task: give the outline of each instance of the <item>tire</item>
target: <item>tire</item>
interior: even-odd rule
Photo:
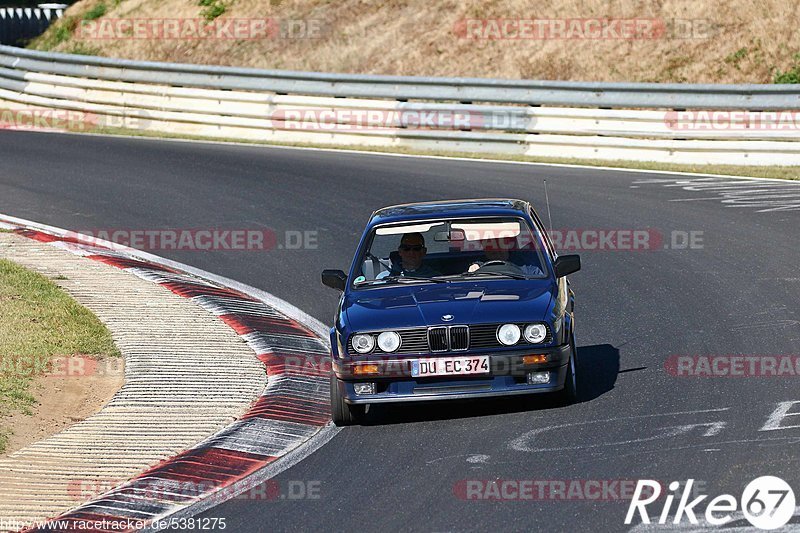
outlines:
[[[571,352],[569,361],[567,367],[567,375],[566,373],[564,388],[556,393],[559,404],[564,405],[570,405],[578,402],[579,382],[579,375],[577,371],[577,347],[575,343],[574,333],[570,336],[571,348]]]
[[[330,392],[332,420],[336,426],[347,426],[360,423],[364,415],[366,407],[365,405],[351,405],[346,403],[343,397],[340,393],[339,385],[339,381],[332,372],[330,382]]]

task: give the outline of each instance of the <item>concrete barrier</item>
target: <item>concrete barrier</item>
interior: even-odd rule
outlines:
[[[38,52],[0,45],[0,127],[47,129],[51,122],[72,122],[76,129],[118,128],[191,136],[265,142],[388,147],[457,152],[664,162],[690,164],[796,165],[800,163],[800,103],[800,88],[794,86],[708,85],[601,84],[419,78],[270,71],[145,62]],[[652,109],[626,108],[645,101],[652,101]],[[464,100],[482,96],[484,104]],[[425,99],[411,100],[410,95],[424,95]],[[745,103],[759,102],[757,111]],[[519,101],[527,93],[527,104]],[[679,101],[675,108],[665,105]]]

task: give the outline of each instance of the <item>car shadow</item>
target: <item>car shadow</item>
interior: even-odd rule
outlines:
[[[609,344],[602,344],[589,346],[579,347],[577,360],[578,374],[581,378],[579,389],[578,403],[593,400],[613,389],[620,371],[620,354],[618,349]]]
[[[394,404],[382,404],[372,405],[362,422],[363,426],[397,424],[417,422],[471,418],[553,409],[562,407],[551,394],[533,394],[532,395],[465,400],[452,400],[428,402],[413,402]],[[582,382],[579,386],[578,403],[591,401],[613,389],[620,369],[619,349],[609,344],[578,347],[578,372]]]

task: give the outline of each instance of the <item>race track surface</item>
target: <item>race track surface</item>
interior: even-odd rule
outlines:
[[[459,531],[464,530],[617,531],[631,528],[623,523],[628,505],[609,489],[601,500],[585,500],[577,491],[563,497],[550,491],[559,482],[586,490],[601,482],[649,478],[666,483],[696,479],[705,495],[740,494],[748,481],[763,475],[778,475],[800,490],[800,415],[800,404],[783,404],[800,400],[800,375],[702,378],[672,375],[666,367],[679,355],[800,356],[800,183],[749,182],[723,179],[689,178],[653,173],[489,163],[298,150],[0,131],[0,212],[73,230],[223,229],[273,229],[281,246],[269,251],[147,250],[264,289],[330,324],[339,294],[319,283],[322,268],[348,268],[361,231],[373,209],[395,203],[475,197],[516,197],[531,200],[546,220],[542,179],[547,177],[554,227],[565,237],[614,230],[647,230],[651,250],[582,250],[583,270],[570,278],[576,295],[577,344],[585,387],[581,403],[558,409],[540,398],[377,407],[371,410],[366,426],[343,429],[331,442],[269,483],[273,499],[258,498],[258,492],[208,510],[203,517],[227,517],[228,531],[361,530]],[[537,480],[549,489],[540,497],[508,501],[466,499],[465,487],[474,487],[471,498],[492,495],[478,488],[493,480]],[[311,232],[308,249],[290,249],[298,232]],[[770,416],[783,406],[786,416]],[[790,527],[800,528],[797,515]]]

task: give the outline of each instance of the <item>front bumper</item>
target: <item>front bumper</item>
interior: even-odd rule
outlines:
[[[411,376],[411,361],[432,356],[412,356],[389,359],[352,361],[348,360],[334,360],[333,369],[337,378],[336,383],[345,402],[351,404],[362,404],[492,397],[554,392],[563,389],[572,346],[568,344],[559,347],[531,350],[506,352],[489,355],[491,372],[487,374],[463,376],[417,377]],[[355,367],[366,363],[378,363],[379,374],[367,376],[355,375]],[[360,382],[375,382],[377,390],[375,394],[359,395],[355,393],[354,384]],[[547,383],[528,385],[527,372],[549,372],[549,379]],[[522,364],[522,356],[546,353],[548,362],[539,364]],[[474,354],[458,353],[436,354],[440,357],[466,356]]]

